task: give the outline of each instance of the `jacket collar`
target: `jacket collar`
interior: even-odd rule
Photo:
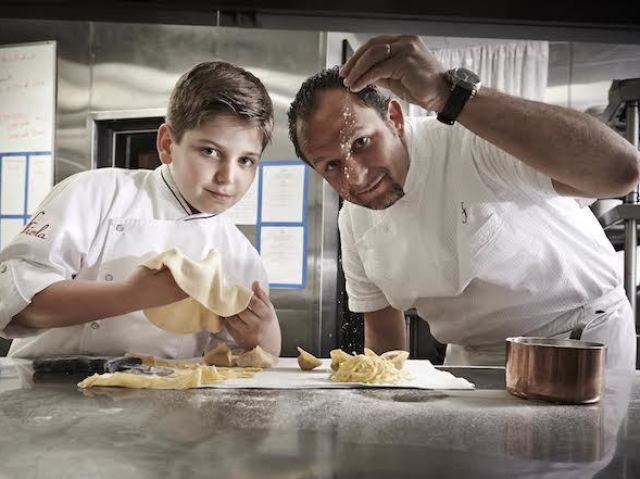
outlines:
[[[193,213],[191,207],[179,190],[174,180],[168,164],[162,164],[158,169],[162,180],[164,184],[186,215],[185,221],[186,220],[209,218],[217,215],[208,213]]]

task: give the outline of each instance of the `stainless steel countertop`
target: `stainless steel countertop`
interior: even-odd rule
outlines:
[[[585,406],[563,406],[514,398],[505,391],[502,368],[453,368],[449,370],[476,383],[476,391],[364,390],[225,390],[153,391],[104,388],[84,392],[76,388],[77,377],[31,377],[30,363],[1,358],[0,363],[0,478],[217,478],[410,478],[414,477],[457,478],[543,477],[548,478],[640,478],[640,461],[636,459],[640,444],[640,374],[608,375],[605,398],[598,404]]]

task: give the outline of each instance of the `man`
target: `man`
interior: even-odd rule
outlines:
[[[290,135],[298,155],[322,175],[346,201],[339,218],[344,267],[350,310],[365,313],[365,344],[378,352],[405,347],[404,310],[414,307],[428,321],[435,339],[448,344],[446,364],[504,365],[504,338],[517,335],[564,337],[581,332],[582,339],[603,342],[608,346],[608,368],[635,368],[635,332],[631,309],[624,293],[613,250],[597,220],[578,198],[620,197],[633,189],[639,178],[638,152],[626,141],[593,117],[568,109],[509,96],[488,88],[481,88],[477,77],[465,69],[446,71],[418,37],[379,36],[369,41],[340,69],[325,70],[304,82],[289,110]],[[399,102],[382,97],[374,84],[386,87],[403,99],[439,113],[437,119],[406,119]]]

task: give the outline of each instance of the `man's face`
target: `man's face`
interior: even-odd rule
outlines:
[[[397,102],[391,102],[388,111],[389,119],[385,122],[374,109],[365,106],[353,95],[344,90],[335,89],[320,92],[316,100],[316,109],[306,121],[299,122],[297,128],[301,151],[316,171],[347,201],[372,209],[385,209],[393,204],[404,195],[403,187],[408,170],[409,162],[403,134],[404,125],[401,107]]]
[[[231,207],[243,197],[253,182],[262,150],[262,135],[258,127],[233,115],[218,115],[211,119],[204,121],[200,127],[185,131],[180,142],[176,142],[169,126],[163,124],[158,135],[158,147],[162,162],[170,165],[172,176],[180,192],[192,208],[200,212],[219,214]]]

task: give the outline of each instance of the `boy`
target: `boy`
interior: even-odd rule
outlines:
[[[273,106],[265,88],[255,76],[239,67],[223,62],[199,63],[179,79],[171,95],[166,120],[157,133],[157,149],[163,164],[155,170],[94,169],[73,176],[55,186],[21,234],[0,253],[0,335],[14,339],[8,356],[25,357],[72,353],[112,355],[134,352],[170,358],[197,357],[220,341],[248,350],[258,345],[276,356],[280,354],[280,331],[275,311],[265,291],[269,284],[258,253],[234,225],[219,215],[240,200],[253,181],[261,154],[270,140],[273,127]],[[224,329],[216,335],[205,332],[181,335],[159,329],[144,317],[142,309],[174,303],[186,297],[168,270],[154,271],[137,265],[175,246],[194,261],[202,260],[212,248],[221,254],[226,284],[251,287],[254,293],[247,309],[224,320]]]

